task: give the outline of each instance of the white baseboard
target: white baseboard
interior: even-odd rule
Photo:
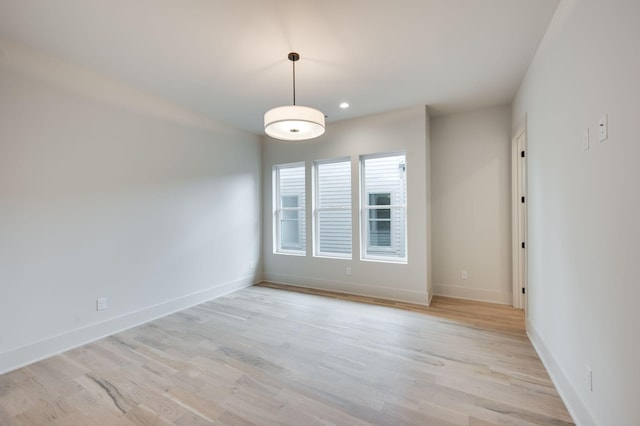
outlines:
[[[502,292],[495,290],[491,290],[465,287],[440,283],[434,283],[433,286],[435,295],[486,302],[509,305],[512,305],[512,296],[511,291],[507,292]]]
[[[276,284],[281,284],[313,289],[330,291],[367,297],[372,297],[395,301],[404,302],[427,306],[429,301],[426,289],[426,283],[424,292],[405,290],[394,288],[366,285],[350,282],[326,280],[327,279],[319,279],[306,276],[301,276],[286,274],[273,274],[265,273],[264,277],[264,281]]]
[[[531,322],[527,318],[526,327],[528,337],[547,371],[560,396],[568,410],[577,426],[597,426],[597,423],[585,404],[578,394],[561,367]]]
[[[220,284],[207,289],[126,314],[97,323],[92,324],[58,335],[47,338],[0,354],[0,375],[63,352],[136,326],[224,295],[255,284],[255,277],[251,276]]]

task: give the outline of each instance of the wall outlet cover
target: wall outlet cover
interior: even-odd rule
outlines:
[[[97,298],[97,311],[104,310],[107,308],[107,297]]]

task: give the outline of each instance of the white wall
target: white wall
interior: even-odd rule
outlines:
[[[512,294],[511,261],[511,114],[509,105],[431,118],[431,161],[433,233],[433,282],[435,294],[507,304],[511,304]],[[461,270],[468,271],[468,280],[461,279]]]
[[[577,422],[584,425],[637,425],[639,420],[640,348],[640,283],[637,272],[640,255],[640,201],[638,196],[640,145],[638,135],[640,111],[640,1],[616,1],[582,0],[562,2],[520,88],[512,110],[514,123],[523,122],[526,113],[528,138],[529,294],[528,332]],[[597,137],[598,118],[605,113],[609,115],[609,139],[601,144]],[[587,152],[582,149],[582,134],[588,127],[592,145]],[[593,392],[586,387],[585,364],[593,370]]]
[[[204,120],[176,106],[58,60],[0,39],[0,302],[0,373],[80,344],[253,283],[260,280],[257,263],[260,257],[260,142],[259,137]],[[96,312],[96,297],[108,297],[108,310]]]
[[[427,175],[428,171],[427,162],[426,111],[424,105],[392,112],[329,124],[326,134],[317,139],[304,142],[292,142],[276,141],[265,137],[263,148],[264,231],[263,236],[264,276],[268,281],[392,299],[424,304],[428,303],[427,282]],[[304,161],[307,166],[307,182],[311,181],[311,161],[349,156],[352,160],[353,234],[353,260],[320,258],[312,257],[312,238],[307,238],[307,257],[273,254],[272,185],[272,165]],[[359,235],[359,155],[392,152],[407,151],[408,229],[408,264],[385,263],[360,260]],[[307,203],[307,219],[312,217],[310,203]],[[307,200],[311,200],[311,185],[307,185]],[[352,276],[345,275],[347,266],[352,267]],[[312,223],[308,220],[306,229],[311,229]]]

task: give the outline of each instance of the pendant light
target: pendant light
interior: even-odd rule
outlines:
[[[285,140],[305,140],[318,137],[325,132],[325,115],[320,111],[310,107],[296,105],[295,76],[295,62],[299,60],[300,56],[297,52],[292,52],[288,54],[288,59],[292,62],[293,70],[293,105],[277,107],[266,112],[264,116],[264,126],[266,134],[276,139]]]

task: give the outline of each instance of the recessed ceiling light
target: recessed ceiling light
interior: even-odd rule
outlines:
[[[349,108],[350,104],[346,102],[343,102],[338,106],[343,109]]]

